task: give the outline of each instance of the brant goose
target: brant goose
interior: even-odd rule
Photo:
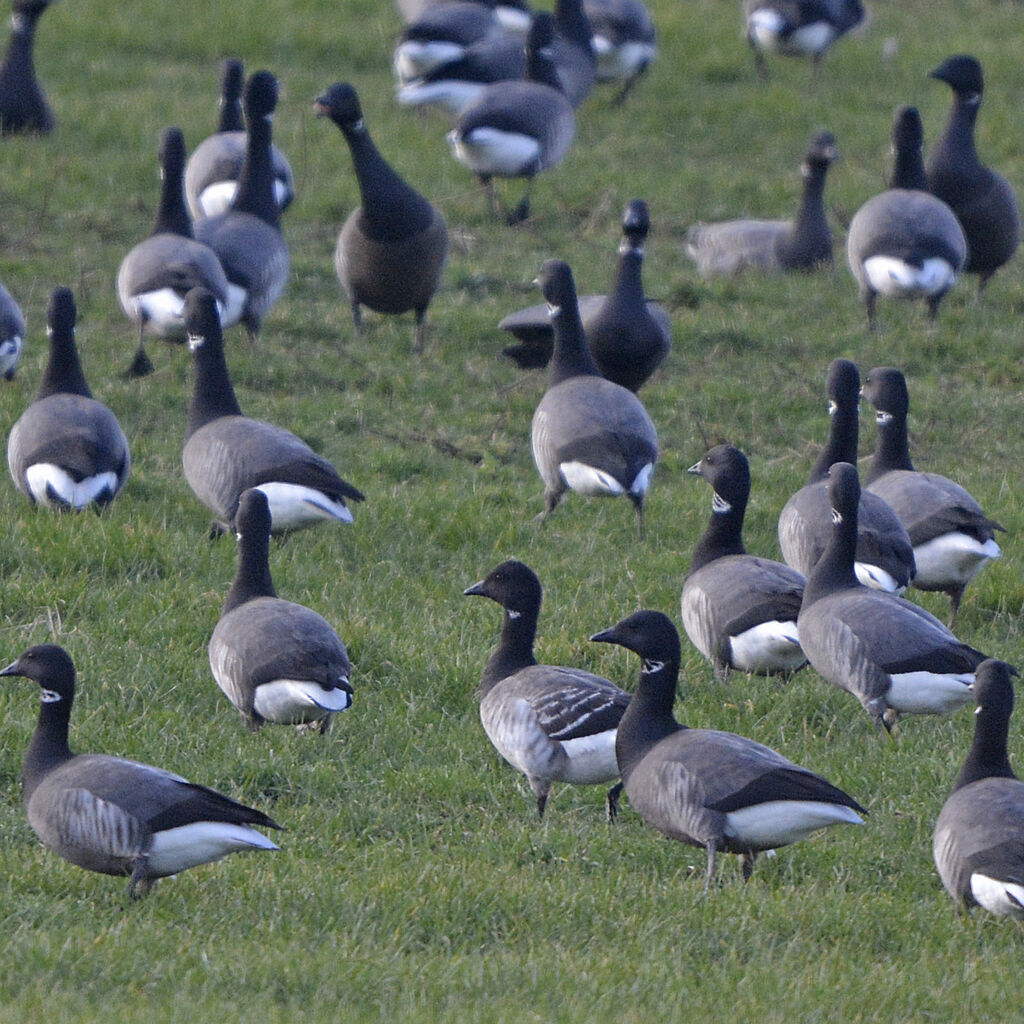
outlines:
[[[584,0],[583,8],[592,29],[592,45],[597,58],[597,82],[602,83],[621,83],[621,87],[613,102],[619,105],[623,102],[641,76],[646,72],[656,55],[656,31],[649,12],[642,0]]]
[[[801,644],[813,668],[831,684],[856,696],[877,726],[890,728],[901,714],[947,714],[967,704],[976,667],[986,656],[960,641],[939,620],[920,607],[893,594],[870,589],[857,581],[854,566],[860,486],[855,467],[843,461],[830,467],[827,484],[833,522],[831,539],[821,558],[808,575],[798,625]]]
[[[230,304],[232,293],[217,255],[207,246],[195,240],[183,196],[182,177],[185,161],[185,142],[180,129],[171,126],[161,134],[158,151],[162,185],[158,212],[150,236],[132,248],[121,262],[116,283],[118,299],[123,311],[139,327],[139,343],[128,375],[134,377],[146,376],[154,370],[145,349],[144,336],[149,335],[175,341],[184,341],[186,336],[183,317],[184,297],[191,288],[201,286],[211,291],[217,300],[224,326],[237,322],[241,315],[241,303]]]
[[[953,104],[945,130],[932,149],[927,164],[928,187],[931,192],[950,206],[960,222],[967,240],[968,254],[966,272],[979,274],[979,291],[983,289],[992,275],[1013,256],[1020,239],[1020,215],[1015,191],[1006,179],[983,164],[977,156],[974,137],[975,125],[983,94],[983,77],[980,63],[973,56],[957,55],[949,58],[929,75],[947,83],[953,90]]]
[[[644,821],[667,837],[707,850],[706,892],[714,878],[718,851],[740,855],[744,880],[749,878],[758,854],[805,838],[822,828],[841,823],[861,824],[863,808],[851,797],[820,776],[793,763],[775,751],[738,734],[683,726],[673,716],[680,663],[679,634],[669,618],[658,611],[640,611],[590,638],[594,641],[616,644],[637,653],[642,660],[638,688],[620,722],[616,740],[616,758],[627,798]]]
[[[597,80],[598,59],[593,43],[593,30],[584,6],[584,0],[554,0],[555,37],[550,46],[551,59],[560,86],[573,108],[578,108],[589,94]]]
[[[339,127],[349,147],[362,203],[350,213],[339,234],[334,255],[334,267],[344,292],[348,296],[357,333],[361,326],[361,305],[381,313],[398,315],[412,310],[415,314],[414,349],[421,352],[424,343],[426,310],[440,282],[448,251],[448,234],[444,218],[426,199],[408,185],[380,155],[366,127],[356,90],[348,83],[335,83],[315,102],[315,111]]]
[[[657,434],[643,405],[632,392],[602,377],[586,345],[571,270],[563,261],[549,260],[544,263],[539,281],[548,304],[554,329],[554,351],[548,388],[536,409],[532,421],[532,453],[545,487],[543,519],[552,511],[568,489],[590,496],[627,496],[635,507],[639,535],[643,535],[643,502],[658,455]]]
[[[604,377],[635,392],[641,387],[665,358],[671,347],[671,321],[663,306],[644,297],[642,267],[650,221],[647,203],[640,199],[630,201],[624,212],[616,273],[608,295],[581,295],[577,301],[590,352]],[[553,328],[546,304],[539,304],[508,315],[497,325],[517,337],[519,344],[505,348],[502,352],[524,369],[544,367],[550,361],[553,345]]]
[[[843,461],[855,463],[857,454],[860,381],[856,366],[847,359],[836,359],[829,366],[827,387],[829,399],[830,430],[826,445],[809,475],[807,484],[792,496],[781,511],[778,523],[778,537],[784,561],[807,577],[827,545],[830,535],[830,514],[825,482],[830,465]],[[892,592],[903,592],[915,572],[913,549],[909,536],[893,510],[875,494],[864,492],[859,510],[856,561],[856,576],[867,586]]]
[[[313,725],[326,734],[333,713],[347,710],[351,706],[353,691],[349,681],[351,666],[344,643],[325,619],[305,606],[277,598],[268,562],[272,519],[266,495],[256,488],[242,493],[235,519],[239,545],[237,571],[207,649],[214,679],[253,732],[265,722],[300,726]]]
[[[221,63],[221,89],[217,132],[206,138],[195,148],[186,165],[184,183],[188,208],[193,219],[199,220],[226,212],[234,199],[246,149],[242,102],[243,84],[243,63],[229,58]],[[271,145],[274,196],[281,213],[290,205],[294,198],[294,176],[288,160],[278,147]]]
[[[532,182],[536,174],[559,163],[569,151],[575,130],[575,117],[572,105],[563,91],[550,56],[554,35],[554,21],[550,14],[541,11],[534,17],[527,40],[527,78],[521,81],[495,83],[483,89],[478,98],[461,112],[447,137],[455,159],[477,175],[485,189],[492,214],[501,217],[493,187],[493,177],[526,177],[527,191],[520,204],[504,217],[512,225],[529,216]]]
[[[803,180],[802,197],[795,220],[771,220],[745,219],[694,225],[687,231],[685,251],[695,262],[702,277],[737,274],[750,267],[767,272],[810,270],[832,263],[832,237],[827,221],[823,198],[826,174],[836,155],[835,139],[831,133],[819,132],[813,136],[800,170]]]
[[[234,200],[226,212],[199,221],[195,228],[196,239],[214,250],[221,262],[230,285],[241,293],[243,308],[241,319],[253,341],[258,336],[263,317],[280,295],[286,282],[289,268],[289,252],[280,231],[279,210],[273,194],[273,172],[271,156],[272,119],[278,96],[278,83],[269,71],[258,71],[247,81],[244,102],[247,130],[246,155]]]
[[[131,464],[128,442],[114,414],[106,406],[93,398],[81,367],[74,336],[76,309],[71,290],[59,287],[52,292],[47,309],[47,329],[49,336],[49,358],[38,395],[10,430],[7,449],[9,469],[16,487],[36,503],[49,507],[80,509],[91,503],[106,505],[118,494],[129,476]]]
[[[14,378],[21,356],[26,330],[24,317],[19,306],[4,286],[0,283],[0,373],[7,382]]]
[[[687,472],[701,476],[713,489],[712,511],[708,527],[693,552],[689,574],[681,592],[682,623],[691,642],[713,665],[716,678],[725,682],[731,669],[764,675],[793,673],[807,663],[799,644],[796,622],[803,594],[804,577],[788,565],[747,554],[742,539],[742,527],[750,490],[750,472],[747,458],[738,448],[725,444],[714,447]]]
[[[278,850],[277,846],[255,828],[281,829],[269,816],[204,786],[193,784],[174,773],[145,764],[105,754],[74,755],[68,745],[69,722],[75,693],[76,671],[67,651],[55,644],[33,646],[0,672],[0,676],[17,676],[34,680],[41,689],[41,705],[36,728],[22,764],[21,779],[28,820],[44,846],[75,866],[104,874],[130,876],[130,897],[144,896],[156,880],[243,850]]]
[[[1009,725],[1015,699],[1011,677],[1018,672],[1004,662],[988,659],[978,666],[972,692],[977,705],[972,746],[937,820],[933,838],[933,857],[944,887],[963,912],[968,914],[977,905],[996,915],[1024,920],[1024,784],[1015,776],[1009,761],[1007,747]]]
[[[9,42],[0,67],[0,135],[23,133],[47,134],[53,130],[55,123],[54,116],[36,76],[33,54],[34,38],[38,20],[50,4],[52,0],[13,0]]]
[[[488,597],[503,608],[503,622],[499,643],[486,664],[479,687],[481,721],[491,742],[506,761],[526,775],[537,801],[538,814],[542,817],[553,780],[577,785],[606,783],[619,779],[615,755],[615,731],[631,696],[605,679],[579,669],[537,664],[533,647],[543,588],[534,572],[522,562],[509,560],[496,567],[482,580],[467,588],[463,594]],[[607,793],[607,814],[610,822],[616,818],[621,782]]]
[[[212,525],[215,533],[229,529],[234,522],[240,496],[247,488],[258,487],[269,499],[274,533],[304,528],[326,520],[348,522],[353,518],[345,500],[362,501],[365,496],[339,476],[333,465],[287,429],[242,415],[233,389],[223,351],[223,338],[213,294],[203,289],[193,289],[185,299],[185,320],[195,367],[195,380],[189,408],[182,459],[185,478],[200,501],[221,518]]]
[[[910,459],[907,426],[909,395],[904,375],[896,368],[880,367],[870,370],[862,394],[875,407],[878,430],[875,453],[866,477],[866,489],[878,495],[892,508],[906,528],[914,549],[916,573],[911,584],[917,589],[939,591],[949,595],[953,624],[966,586],[987,562],[1001,555],[1000,548],[994,538],[1004,527],[984,514],[978,503],[964,488],[942,475],[916,471]]]

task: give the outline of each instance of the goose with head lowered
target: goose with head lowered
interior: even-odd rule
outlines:
[[[826,488],[832,515],[831,539],[825,551],[808,576],[798,622],[800,642],[813,668],[829,683],[854,695],[878,727],[891,728],[901,714],[948,714],[969,703],[974,672],[986,655],[959,641],[946,626],[924,609],[893,594],[870,589],[859,582],[854,571],[858,508],[861,490],[855,466],[841,461],[830,468]]]
[[[933,857],[944,887],[963,912],[968,913],[977,905],[991,913],[1024,921],[1024,785],[1012,770],[1008,755],[1009,726],[1014,704],[1012,677],[1018,672],[1006,663],[990,659],[979,664],[972,689],[976,705],[973,743],[936,822],[933,838]]]
[[[800,169],[803,183],[800,205],[794,220],[741,219],[712,223],[697,223],[687,230],[685,252],[695,263],[702,278],[738,274],[749,268],[765,272],[807,271],[833,264],[832,237],[827,220],[823,199],[827,171],[836,158],[835,138],[830,132],[819,132],[813,136]]]
[[[315,103],[316,114],[329,118],[341,131],[349,147],[360,194],[360,204],[348,216],[337,239],[334,257],[335,272],[349,301],[357,333],[361,326],[363,305],[379,313],[397,315],[412,311],[415,315],[414,350],[423,350],[426,311],[440,283],[448,252],[448,231],[443,217],[431,203],[406,183],[383,158],[368,132],[357,93],[349,83],[334,83]]]
[[[22,133],[49,134],[55,126],[54,115],[36,75],[33,51],[38,20],[51,4],[53,0],[13,0],[8,46],[0,66],[0,135],[9,135]]]
[[[616,740],[616,757],[626,795],[642,819],[665,836],[707,851],[706,891],[715,877],[718,852],[739,854],[744,878],[749,879],[757,854],[804,839],[824,827],[842,823],[861,824],[864,810],[853,798],[818,775],[753,740],[732,733],[684,726],[673,715],[681,657],[679,634],[669,618],[660,612],[648,610],[635,613],[611,628],[595,634],[590,640],[619,645],[641,656],[641,670],[638,688],[620,722]]]
[[[307,607],[277,597],[269,568],[270,510],[266,495],[256,488],[243,492],[235,518],[238,541],[238,567],[208,647],[210,666],[217,683],[253,732],[266,722],[300,726],[316,725],[322,735],[328,731],[332,715],[351,707],[353,692],[350,682],[351,666],[345,646],[327,620]]]
[[[913,544],[916,572],[912,584],[917,589],[945,592],[950,597],[951,623],[955,618],[966,587],[983,566],[1002,554],[994,535],[1005,528],[984,514],[978,502],[963,487],[941,474],[916,471],[910,458],[908,436],[909,394],[903,372],[891,367],[876,367],[867,375],[862,394],[876,410],[877,440],[875,452],[866,477],[866,489],[882,498],[901,519]]]
[[[278,850],[277,846],[257,829],[281,829],[268,815],[171,772],[141,763],[104,754],[74,755],[68,745],[69,724],[76,684],[75,666],[66,651],[55,644],[30,647],[18,659],[0,671],[1,676],[33,679],[41,689],[41,706],[35,731],[23,761],[21,778],[28,819],[43,845],[74,865],[103,874],[129,876],[131,897],[147,894],[154,881],[243,850]]]
[[[278,98],[278,82],[269,71],[258,71],[249,78],[244,91],[244,107],[246,122],[246,152],[234,200],[225,212],[199,221],[195,228],[196,239],[210,247],[220,259],[232,293],[231,302],[242,304],[241,320],[252,339],[257,338],[264,317],[283,291],[289,271],[289,251],[281,233],[279,209],[273,192],[273,167],[271,151],[272,121]]]
[[[642,403],[631,391],[602,377],[586,345],[571,269],[563,261],[547,260],[538,279],[548,304],[554,331],[554,350],[548,387],[533,415],[531,434],[533,457],[545,486],[543,519],[552,512],[568,489],[587,496],[628,497],[636,511],[638,534],[643,535],[643,504],[658,456],[657,432]]]
[[[535,573],[522,562],[511,560],[499,564],[482,580],[463,591],[466,596],[485,596],[503,607],[503,623],[499,643],[486,664],[479,686],[481,720],[488,737],[504,759],[526,775],[537,801],[538,813],[542,818],[553,781],[579,785],[606,783],[619,780],[615,754],[615,731],[631,696],[604,678],[579,669],[538,664],[533,652],[543,589]],[[606,796],[609,822],[615,819],[621,784],[616,783]]]
[[[204,289],[195,289],[186,296],[185,319],[195,371],[182,457],[185,478],[200,501],[215,513],[214,532],[231,529],[242,492],[257,486],[269,499],[273,533],[304,528],[325,521],[352,522],[352,516],[346,501],[363,501],[363,494],[340,477],[333,465],[287,429],[242,415],[233,389],[223,351],[223,339],[214,296]]]
[[[127,481],[131,467],[128,441],[114,414],[107,406],[93,398],[81,367],[74,335],[77,312],[71,290],[59,287],[52,292],[47,309],[47,328],[49,336],[49,358],[37,398],[13,425],[8,440],[7,453],[10,472],[17,488],[28,496],[33,503],[56,508],[80,509],[92,503],[102,506],[112,501]]]
[[[830,539],[830,513],[825,481],[830,466],[841,461],[856,463],[858,445],[860,380],[857,368],[850,360],[836,359],[829,365],[827,387],[829,402],[830,429],[826,445],[808,477],[808,483],[791,497],[781,511],[778,524],[778,537],[784,561],[807,577],[821,555]],[[907,532],[893,510],[877,495],[865,491],[857,519],[856,576],[867,586],[891,592],[902,592],[909,584],[915,572],[913,548]]]
[[[0,283],[0,376],[7,381],[13,380],[19,364],[26,334],[26,324],[20,307],[4,286]]]
[[[226,212],[235,197],[246,151],[246,138],[242,102],[244,69],[241,61],[229,59],[222,62],[218,129],[216,133],[205,138],[192,152],[185,167],[184,183],[186,200],[191,217],[196,221]],[[294,199],[294,176],[288,160],[277,146],[271,145],[274,199],[282,213]]]
[[[953,104],[945,130],[931,150],[926,166],[929,191],[949,205],[962,226],[967,241],[968,255],[965,272],[979,274],[978,289],[982,290],[993,274],[1011,258],[1018,247],[1021,232],[1020,213],[1015,190],[1005,178],[980,161],[975,146],[975,125],[983,94],[983,78],[981,64],[972,55],[955,55],[930,72],[930,76],[946,83],[953,89]]]
[[[602,83],[621,83],[621,87],[613,101],[621,105],[639,80],[647,71],[657,54],[655,27],[647,6],[640,0],[584,0],[584,10],[592,30],[592,44],[597,60],[597,82]]]
[[[689,574],[682,589],[681,612],[684,629],[692,643],[713,665],[716,678],[724,681],[732,670],[767,675],[792,673],[807,663],[798,640],[797,619],[804,590],[804,577],[788,565],[748,554],[743,544],[742,529],[751,483],[749,464],[745,454],[730,444],[714,446],[688,472],[702,477],[713,489],[712,512],[707,529],[694,549]]]
[[[243,313],[237,293],[233,295],[217,255],[207,246],[195,240],[191,222],[185,206],[182,188],[182,174],[185,162],[185,141],[180,129],[172,126],[161,133],[158,152],[161,175],[161,194],[157,215],[151,234],[131,249],[120,264],[116,284],[119,302],[125,314],[139,328],[139,342],[128,376],[138,377],[152,373],[153,366],[145,350],[145,335],[183,342],[186,336],[183,314],[185,294],[194,287],[205,287],[215,295],[224,326],[235,324]]]
[[[578,296],[579,311],[590,351],[603,377],[637,392],[666,357],[671,347],[671,318],[661,305],[645,298],[642,277],[642,266],[650,223],[649,210],[644,200],[629,201],[624,212],[616,271],[610,291],[605,295]],[[524,369],[547,366],[553,349],[553,328],[547,304],[538,304],[508,315],[497,326],[518,338],[518,344],[504,349],[504,353]]]

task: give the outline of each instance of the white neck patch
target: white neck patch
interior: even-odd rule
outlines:
[[[60,694],[54,691],[43,688],[41,691],[41,703],[48,704],[60,702],[62,698]]]
[[[720,496],[717,492],[713,492],[712,505],[712,509],[714,513],[719,514],[726,513],[731,511],[732,505]]]
[[[188,333],[188,346],[190,351],[194,351],[202,346],[206,340],[204,335]]]
[[[883,410],[876,410],[876,423],[880,425],[885,425],[891,422],[894,418],[892,414]]]
[[[843,521],[843,517],[841,513],[837,510],[833,508],[831,511],[831,517],[833,525],[837,525]]]
[[[515,620],[521,617],[521,613],[515,609],[507,608],[506,612],[510,620]]]
[[[642,664],[642,670],[644,674],[652,675],[661,672],[665,666],[665,662],[651,659],[644,658]]]

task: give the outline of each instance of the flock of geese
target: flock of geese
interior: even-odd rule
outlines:
[[[722,679],[735,672],[788,675],[809,664],[828,682],[855,697],[880,730],[891,730],[903,714],[943,714],[976,703],[974,742],[934,831],[934,856],[942,881],[959,904],[1024,919],[1024,790],[1006,758],[1014,668],[961,642],[952,631],[965,587],[999,551],[999,524],[955,481],[913,468],[907,438],[908,388],[900,370],[878,366],[862,381],[852,361],[835,359],[827,376],[831,429],[820,458],[778,519],[782,563],[746,553],[741,533],[752,482],[746,456],[732,445],[717,445],[689,470],[712,488],[711,520],[695,548],[680,602],[683,631]],[[181,463],[188,485],[215,517],[210,530],[238,535],[237,572],[208,645],[211,674],[251,730],[279,723],[322,732],[354,699],[346,645],[320,614],[276,595],[270,568],[270,537],[324,522],[348,522],[363,494],[291,431],[243,414],[231,385],[222,330],[239,322],[254,338],[289,277],[289,255],[280,220],[294,196],[294,176],[270,135],[279,84],[267,70],[245,78],[239,61],[223,64],[219,130],[187,156],[181,131],[170,127],[160,137],[161,199],[152,233],[126,254],[117,277],[117,297],[140,337],[131,373],[150,372],[146,336],[188,341],[195,373]],[[464,590],[502,607],[502,632],[480,678],[480,720],[494,747],[527,778],[542,816],[553,783],[608,784],[607,814],[614,821],[621,791],[646,823],[671,838],[706,850],[709,887],[721,853],[735,853],[747,878],[758,855],[839,823],[860,824],[865,810],[851,795],[768,747],[732,733],[685,727],[673,715],[682,646],[677,626],[662,612],[641,610],[590,638],[636,652],[642,666],[635,694],[579,669],[539,664],[533,654],[543,588],[530,567],[510,559]],[[436,104],[450,113],[452,154],[482,181],[494,211],[514,224],[529,215],[530,194],[503,212],[492,187],[495,176],[532,179],[567,156],[576,112],[596,82],[617,81],[622,103],[656,55],[654,27],[640,0],[558,0],[554,14],[463,0],[412,6],[393,59],[401,105]],[[643,504],[659,454],[656,428],[637,394],[671,348],[671,323],[664,309],[644,296],[641,267],[650,214],[636,199],[624,211],[618,262],[608,295],[578,296],[569,264],[548,259],[538,279],[546,304],[509,314],[499,326],[517,339],[505,352],[524,368],[550,365],[548,386],[532,417],[531,442],[549,516],[566,494],[627,497],[643,533]],[[155,767],[106,755],[73,755],[67,740],[77,675],[67,651],[46,643],[29,649],[0,672],[38,683],[42,708],[21,772],[28,818],[43,844],[84,869],[130,877],[133,896],[148,891],[154,880],[243,849],[277,849],[263,831],[280,827],[264,813]],[[920,119],[912,107],[898,110],[893,127],[895,165],[890,187],[864,204],[851,221],[847,257],[872,326],[878,296],[921,296],[932,315],[961,272],[978,274],[979,290],[1015,252],[1021,229],[1013,188],[977,158],[972,134],[984,87],[978,60],[960,54],[931,72],[954,91],[951,120],[925,166]],[[333,264],[359,330],[363,307],[388,315],[413,314],[416,351],[447,258],[448,229],[435,207],[391,168],[371,138],[353,86],[336,82],[315,101],[315,113],[336,124],[349,148],[361,199],[339,232]],[[35,505],[77,509],[114,500],[131,473],[129,446],[115,415],[92,396],[76,350],[74,295],[57,287],[48,306],[49,359],[38,395],[8,433],[8,461],[13,482]],[[796,218],[693,225],[686,248],[702,275],[813,268],[833,258],[822,195],[836,140],[823,131],[812,138],[803,161],[804,191]],[[747,36],[763,75],[766,53],[805,53],[817,65],[829,47],[866,18],[859,0],[746,1]],[[32,67],[32,34],[49,0],[14,0],[11,42],[0,72],[0,130],[50,132],[55,123]],[[16,302],[0,289],[0,372],[14,376],[25,328]],[[860,397],[876,409],[877,448],[862,488],[856,467]],[[908,587],[943,592],[951,599],[949,626],[900,595]]]

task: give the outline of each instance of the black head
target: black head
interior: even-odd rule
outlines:
[[[974,681],[971,688],[977,707],[975,713],[987,715],[1001,719],[1009,719],[1014,706],[1014,695],[1011,676],[1018,676],[1017,671],[1007,663],[994,659],[987,659],[976,667]]]
[[[803,169],[805,174],[813,171],[827,169],[837,158],[836,140],[833,134],[825,131],[815,133],[812,137],[804,159]]]
[[[868,373],[862,392],[865,399],[880,413],[906,418],[909,410],[909,395],[904,375],[899,369],[888,367],[875,367]]]
[[[561,308],[568,306],[576,301],[576,291],[572,271],[568,264],[561,260],[549,259],[542,266],[537,282],[540,286],[545,299],[550,306]]]
[[[897,152],[908,152],[921,150],[923,143],[923,127],[920,115],[916,107],[908,105],[898,107],[894,115],[891,137],[893,150]]]
[[[314,102],[314,110],[317,116],[327,117],[341,128],[352,127],[362,121],[363,116],[359,99],[355,88],[348,83],[338,82],[333,84],[320,96]]]
[[[965,97],[975,95],[980,97],[983,93],[983,78],[981,65],[977,59],[969,55],[956,55],[948,58],[936,68],[929,72],[929,76],[947,83],[957,95]]]
[[[507,560],[496,567],[482,580],[465,589],[463,593],[467,596],[482,596],[490,598],[507,610],[520,612],[531,607],[539,607],[542,594],[541,584],[533,570],[519,560]]]
[[[183,316],[190,349],[195,352],[214,336],[219,340],[221,339],[221,328],[219,314],[215,297],[208,289],[197,287],[190,290],[185,297]]]
[[[845,462],[837,462],[830,467],[827,478],[827,494],[830,506],[835,515],[845,520],[856,516],[861,490],[856,466]]]
[[[165,176],[181,175],[184,170],[186,159],[186,148],[183,134],[180,128],[171,126],[165,129],[161,134],[158,146],[158,160]]]
[[[268,500],[264,492],[256,488],[250,488],[243,492],[240,497],[234,519],[234,523],[237,534],[241,537],[249,536],[256,537],[264,536],[269,537],[271,529],[271,515]]]
[[[749,463],[742,451],[730,444],[722,444],[710,449],[699,462],[688,469],[688,473],[701,476],[712,488],[717,496],[730,506],[745,505],[751,487]]]
[[[829,365],[827,381],[827,391],[830,403],[834,407],[847,411],[856,409],[859,403],[860,387],[859,371],[852,361],[842,358],[837,358]]]
[[[28,16],[34,19],[39,17],[47,8],[53,0],[14,0],[12,7],[12,12],[16,15]]]
[[[270,118],[273,114],[277,104],[279,88],[277,80],[271,72],[262,69],[253,74],[247,82],[244,93],[243,106],[247,122],[251,123],[257,120]]]
[[[681,649],[678,631],[667,615],[655,610],[643,610],[632,614],[614,626],[591,636],[591,641],[615,644],[632,651],[646,661],[659,662],[671,662],[678,666],[681,656]]]
[[[72,291],[66,287],[57,287],[51,293],[47,308],[47,324],[48,332],[51,336],[55,334],[65,334],[73,332],[77,319],[77,311]]]
[[[54,644],[45,644],[29,647],[18,659],[0,671],[0,676],[28,678],[36,682],[42,689],[44,702],[50,703],[62,699],[69,700],[74,697],[75,685],[75,669],[71,658],[63,648]]]
[[[226,59],[221,64],[221,100],[225,105],[237,103],[241,99],[243,88],[244,74],[243,63],[236,59]]]
[[[529,28],[526,41],[526,49],[528,53],[535,53],[540,52],[551,46],[554,41],[556,32],[556,20],[549,11],[538,11],[534,15]]]

